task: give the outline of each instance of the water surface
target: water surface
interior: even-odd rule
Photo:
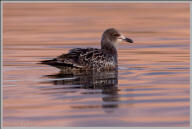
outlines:
[[[3,13],[4,32],[3,43],[3,126],[114,126],[189,126],[189,39],[189,4],[132,4],[128,3],[110,4],[87,4],[60,4],[25,4],[17,3],[17,4],[5,3]],[[64,75],[57,69],[49,66],[37,64],[40,60],[50,59],[68,51],[69,49],[79,47],[100,47],[100,38],[103,31],[111,27],[117,28],[125,35],[135,40],[134,44],[121,43],[118,52],[119,67],[117,72],[105,73],[86,75]]]

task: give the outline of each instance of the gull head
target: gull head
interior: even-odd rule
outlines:
[[[117,30],[113,28],[110,28],[106,30],[103,32],[101,43],[101,47],[103,47],[107,45],[105,44],[110,44],[114,46],[116,48],[120,42],[124,41],[126,42],[133,43],[133,40],[129,38],[128,38],[123,35]]]

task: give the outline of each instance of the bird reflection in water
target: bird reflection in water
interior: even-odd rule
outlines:
[[[94,71],[74,73],[67,73],[67,74],[62,71],[61,70],[58,74],[50,75],[46,75],[46,77],[50,78],[50,80],[45,82],[48,83],[52,83],[53,85],[62,86],[62,88],[63,89],[88,89],[89,91],[86,93],[89,94],[95,94],[94,92],[90,92],[90,90],[95,90],[101,90],[100,94],[102,95],[102,105],[99,107],[102,107],[106,113],[110,113],[114,111],[114,109],[118,107],[118,99],[119,101],[118,92],[118,70],[112,70],[114,71],[110,71],[96,72]],[[82,107],[74,106],[71,108],[88,108],[89,106],[88,107],[84,106]],[[57,89],[57,90],[61,89],[61,88],[54,88],[54,90]]]

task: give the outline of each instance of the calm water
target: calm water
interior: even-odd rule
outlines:
[[[189,126],[189,23],[189,4],[132,4],[128,3],[120,4],[14,4],[8,3],[4,4],[3,53],[3,122],[4,126]],[[135,44],[122,43],[119,47],[118,55],[119,65],[118,73],[114,72],[103,73],[84,75],[62,75],[58,69],[49,66],[37,64],[41,60],[53,58],[68,51],[69,49],[79,47],[100,47],[100,38],[103,31],[111,27],[118,28],[123,34],[135,40]]]

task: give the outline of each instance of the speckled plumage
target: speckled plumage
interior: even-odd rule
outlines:
[[[111,28],[109,29],[108,29],[103,33],[101,41],[101,49],[95,48],[75,48],[70,50],[67,54],[63,54],[52,60],[46,60],[41,62],[44,64],[50,65],[64,70],[94,70],[98,71],[105,70],[109,70],[116,69],[118,65],[117,54],[116,46],[121,40],[125,40],[132,43],[133,41],[130,39],[126,38],[119,33],[116,29]]]

